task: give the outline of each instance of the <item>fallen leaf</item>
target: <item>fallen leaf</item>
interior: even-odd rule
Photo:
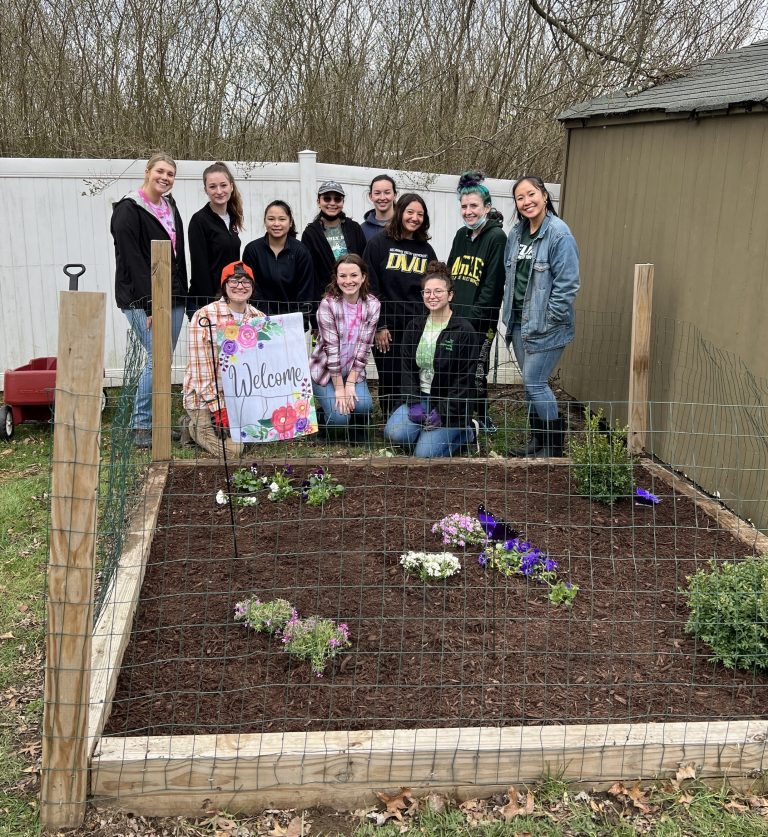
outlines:
[[[694,798],[692,794],[686,791],[682,791],[677,801],[680,804],[686,805],[690,805]]]
[[[685,763],[681,763],[676,773],[675,779],[673,780],[675,784],[679,785],[683,781],[687,779],[696,779],[696,769],[695,762],[687,762]]]
[[[427,810],[436,813],[443,813],[447,806],[447,798],[434,792],[429,794],[423,799]]]
[[[523,816],[532,814],[534,809],[534,797],[531,792],[527,792],[524,796],[518,793],[512,785],[508,790],[509,802],[500,808],[499,812],[506,821],[518,816]]]
[[[301,817],[293,817],[289,823],[285,833],[287,837],[302,837],[303,833],[303,823]]]
[[[0,636],[0,640],[11,640],[15,638],[12,632],[8,632],[1,635]]]
[[[731,800],[723,805],[724,809],[734,814],[738,814],[743,813],[749,810],[749,806],[740,803],[734,800]]]
[[[412,814],[418,806],[418,802],[412,797],[410,788],[405,787],[401,787],[400,791],[395,797],[382,792],[376,792],[377,797],[386,807],[386,812],[399,820],[402,820],[403,812],[407,814]]]

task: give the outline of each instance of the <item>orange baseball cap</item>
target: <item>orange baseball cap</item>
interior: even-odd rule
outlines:
[[[221,278],[221,286],[230,278],[242,278],[246,277],[250,279],[253,284],[254,278],[253,272],[250,267],[241,261],[236,261],[225,266],[222,271]]]

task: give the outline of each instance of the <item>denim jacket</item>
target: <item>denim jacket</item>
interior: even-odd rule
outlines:
[[[567,225],[558,217],[548,212],[533,242],[531,270],[523,304],[521,323],[521,334],[526,351],[532,353],[564,347],[573,340],[575,333],[574,300],[579,288],[579,255],[576,243]],[[524,222],[520,221],[510,230],[504,253],[506,277],[503,305],[503,320],[506,330],[506,341],[510,344],[515,315],[513,307],[517,256]]]

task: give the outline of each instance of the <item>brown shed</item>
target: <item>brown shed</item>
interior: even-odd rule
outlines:
[[[576,105],[559,116],[567,131],[566,161],[561,196],[562,214],[574,233],[581,251],[582,287],[578,301],[577,339],[562,360],[563,386],[579,400],[611,403],[615,416],[626,420],[633,267],[637,263],[655,264],[648,449],[681,470],[762,529],[768,528],[768,111],[768,40],[703,61],[683,77],[644,90],[624,91]]]

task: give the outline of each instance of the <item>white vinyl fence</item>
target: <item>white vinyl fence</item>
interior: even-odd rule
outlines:
[[[19,367],[35,357],[56,355],[59,291],[69,287],[61,268],[68,263],[83,263],[87,269],[79,284],[82,290],[105,292],[114,301],[114,249],[109,230],[112,203],[142,183],[145,160],[2,158],[0,162],[0,181],[3,199],[0,205],[0,285],[4,297],[0,317],[0,371]],[[244,200],[246,229],[241,237],[244,243],[264,234],[262,219],[266,204],[279,197],[293,207],[299,233],[317,212],[316,189],[321,181],[333,179],[342,183],[347,193],[345,212],[359,222],[371,206],[367,198],[368,185],[379,169],[317,163],[314,151],[302,151],[295,163],[230,163]],[[400,192],[414,190],[424,196],[430,212],[432,243],[440,259],[446,259],[454,233],[461,224],[456,193],[457,176],[392,171]],[[207,161],[180,161],[173,193],[185,223],[205,202],[201,177]],[[108,307],[105,355],[106,386],[120,384],[128,323],[114,304]],[[491,179],[486,182],[508,230],[514,213],[511,193],[513,181]],[[514,379],[506,347],[500,346],[499,381]],[[180,383],[183,371],[175,360],[174,381]],[[548,186],[556,200],[559,196],[559,185]],[[179,341],[180,348],[186,345],[186,327]]]

